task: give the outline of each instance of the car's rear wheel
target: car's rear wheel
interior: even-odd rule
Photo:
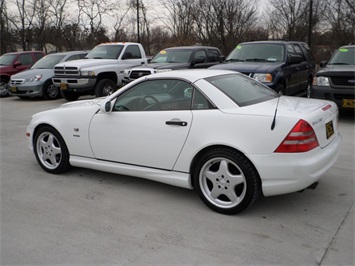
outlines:
[[[99,81],[98,82],[95,87],[95,96],[98,97],[106,96],[111,94],[116,91],[116,83],[109,79],[103,79]]]
[[[80,96],[81,95],[75,92],[67,91],[60,91],[61,96],[68,101],[73,101],[77,100]]]
[[[50,80],[43,85],[43,98],[47,100],[51,100],[58,99],[60,96],[59,88],[54,85]]]
[[[34,152],[37,160],[40,165],[46,172],[54,174],[58,174],[64,172],[70,168],[69,157],[69,153],[66,145],[63,139],[59,133],[53,128],[49,126],[42,126],[36,133],[34,139]]]
[[[202,201],[210,208],[217,212],[225,214],[235,214],[244,210],[254,203],[261,194],[260,178],[256,170],[248,159],[240,153],[234,150],[226,148],[214,148],[203,155],[197,163],[193,175],[193,179],[195,187]]]

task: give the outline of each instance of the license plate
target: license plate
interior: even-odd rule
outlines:
[[[342,102],[342,107],[345,108],[355,108],[355,99],[343,99]]]
[[[334,133],[333,122],[331,121],[327,123],[326,124],[326,136],[328,140]]]
[[[17,92],[17,87],[12,86],[11,88],[11,92]]]
[[[61,83],[60,86],[61,90],[66,90],[68,88],[68,84],[66,83]]]

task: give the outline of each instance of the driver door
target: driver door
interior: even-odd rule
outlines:
[[[183,81],[177,80],[147,80],[136,85],[127,90],[117,97],[112,112],[108,113],[99,112],[94,116],[89,129],[89,133],[92,149],[96,159],[141,166],[170,170],[172,169],[183,147],[191,126],[192,118],[192,113],[190,109],[191,103],[191,85]],[[190,87],[190,93],[186,93]]]

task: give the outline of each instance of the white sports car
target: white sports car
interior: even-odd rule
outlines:
[[[140,78],[105,98],[66,103],[58,108],[35,114],[27,129],[26,134],[39,164],[47,172],[57,174],[64,172],[72,166],[87,168],[144,178],[190,189],[195,189],[204,203],[213,210],[226,214],[238,213],[253,204],[261,194],[268,196],[293,192],[302,190],[314,184],[326,170],[330,168],[338,158],[342,136],[338,132],[338,107],[331,101],[281,96],[262,84],[240,73],[228,71],[208,70],[186,70],[161,73]]]

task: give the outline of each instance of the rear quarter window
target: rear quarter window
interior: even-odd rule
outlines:
[[[227,75],[218,76],[216,77],[206,78],[207,81],[216,87],[224,93],[231,99],[240,107],[255,104],[279,97],[277,93],[269,88],[258,82],[242,74],[229,74]]]

